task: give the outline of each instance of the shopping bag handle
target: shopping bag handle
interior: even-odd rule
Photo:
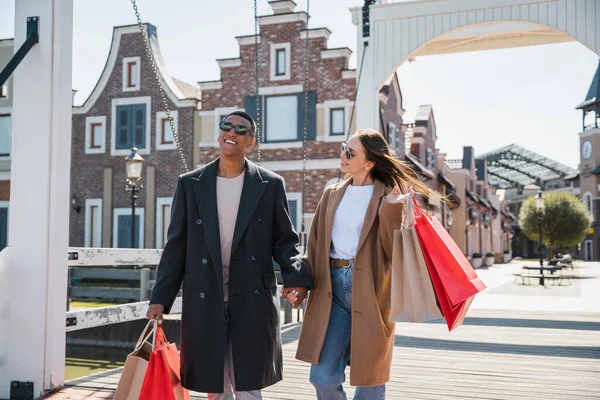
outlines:
[[[136,344],[134,351],[139,350],[145,341],[147,341],[150,337],[151,336],[155,335],[156,327],[156,321],[154,318],[153,320],[149,320],[146,326],[142,332]],[[147,333],[147,332],[151,325],[153,327],[151,331]],[[152,343],[154,344],[154,338]]]
[[[408,222],[407,220],[408,227],[409,229],[415,226],[415,213],[413,201],[414,199],[410,191],[407,194],[407,203],[406,201],[407,207],[406,211],[407,217]]]

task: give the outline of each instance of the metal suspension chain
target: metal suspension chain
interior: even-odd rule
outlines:
[[[257,150],[257,160],[259,166],[261,163],[261,126],[260,109],[259,86],[259,64],[258,33],[259,35],[258,25],[257,0],[254,0],[254,34],[255,66],[255,85],[256,107],[256,127],[257,125],[255,136],[256,134]]]
[[[308,118],[308,92],[309,78],[308,74],[309,70],[309,34],[310,4],[310,0],[307,0],[307,9],[306,7],[307,18],[305,26],[306,35],[305,39],[304,60],[304,113],[303,136],[303,166],[302,189],[302,216],[301,231],[304,235],[306,231],[305,226],[305,208],[306,198],[305,193],[307,177],[307,140]]]
[[[139,28],[142,34],[148,60],[152,69],[161,97],[164,109],[168,119],[174,139],[176,143],[184,169],[188,172],[189,170],[188,165],[183,152],[170,110],[168,104],[165,92],[160,81],[160,75],[150,47],[150,43],[148,33],[144,28],[139,12],[136,0],[131,0]]]
[[[360,84],[363,68],[365,56],[368,46],[368,42],[365,41],[363,47],[363,51],[360,65],[358,73],[358,77],[354,95],[354,105],[352,108],[348,129],[345,140],[348,141],[351,131],[351,127],[356,107],[356,103],[357,95]],[[338,183],[341,179],[341,169],[338,173]]]

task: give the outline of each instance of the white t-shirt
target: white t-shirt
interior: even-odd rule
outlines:
[[[336,211],[333,224],[330,257],[338,259],[353,259],[355,258],[361,231],[368,206],[373,194],[374,185],[358,186],[348,185],[341,201]]]
[[[231,253],[232,243],[237,217],[240,200],[243,187],[245,173],[243,172],[235,178],[226,178],[217,176],[216,188],[217,192],[217,207],[220,237],[223,279],[224,301],[228,301],[229,266]]]

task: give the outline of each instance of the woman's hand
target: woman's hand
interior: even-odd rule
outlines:
[[[387,202],[394,204],[406,204],[410,196],[414,196],[414,191],[410,187],[410,192],[407,194],[402,194],[398,186],[395,186],[391,192],[386,197]]]

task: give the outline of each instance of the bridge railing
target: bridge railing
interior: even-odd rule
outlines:
[[[69,290],[67,302],[67,311],[71,295],[84,293],[94,295],[118,298],[122,296],[131,296],[123,298],[133,298],[148,299],[152,284],[156,275],[156,268],[162,254],[162,249],[79,248],[69,248]],[[147,300],[111,306],[69,311],[66,312],[66,328],[67,332],[141,319],[145,318],[149,302]],[[140,288],[102,288],[91,289],[86,293],[84,288],[73,286],[71,282],[72,277],[118,279],[123,278],[140,279]],[[284,308],[284,324],[293,322],[292,306],[287,302],[280,301]],[[170,314],[181,314],[181,297],[177,297]],[[125,266],[136,267],[143,267],[138,269],[118,269]],[[300,314],[298,310],[296,320],[300,320]],[[278,282],[282,282],[278,270]],[[279,292],[282,286],[278,286]],[[118,274],[124,275],[119,278]]]

